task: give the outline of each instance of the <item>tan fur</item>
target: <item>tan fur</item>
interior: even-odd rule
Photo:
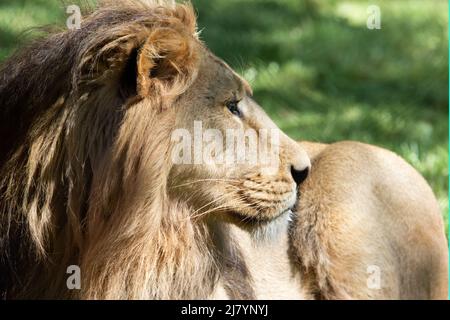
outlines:
[[[125,298],[129,299],[152,298],[205,298],[210,294],[217,279],[217,270],[213,256],[208,247],[209,234],[204,223],[193,224],[189,220],[189,207],[167,197],[168,160],[174,111],[162,112],[193,83],[198,69],[198,55],[201,45],[196,37],[195,16],[190,5],[161,5],[151,1],[123,1],[107,4],[84,19],[82,30],[54,34],[3,64],[1,74],[3,81],[0,87],[5,121],[10,108],[18,115],[26,104],[31,111],[22,113],[22,124],[28,115],[30,126],[23,134],[25,142],[19,143],[19,126],[11,127],[11,132],[5,132],[16,139],[17,144],[3,144],[1,149],[11,156],[1,167],[1,213],[2,295],[8,298]],[[46,68],[53,58],[50,52],[44,61],[35,62],[44,55],[44,48],[52,47],[60,66],[48,75],[55,78],[49,83],[36,79],[33,87],[23,86],[16,74],[28,71],[40,78],[45,72],[31,68]],[[72,264],[80,265],[82,272],[82,290],[69,291],[66,286],[66,268]],[[40,85],[49,86],[64,85],[55,95],[47,90],[39,97]],[[135,68],[138,75],[133,89],[133,79],[122,78]],[[59,71],[66,67],[72,74],[60,74],[70,81],[56,79]],[[36,99],[12,101],[10,92],[17,91],[17,97]],[[128,65],[132,55],[136,55],[136,67]]]
[[[329,146],[310,143],[301,143],[311,156],[312,162],[311,174],[302,187],[296,222],[293,232],[293,243],[303,270],[319,298],[328,299],[447,299],[448,269],[448,251],[443,222],[437,202],[430,188],[424,180],[414,169],[398,156],[388,151],[375,147],[353,142],[341,142]],[[380,271],[381,285],[380,290],[368,288],[369,266],[378,266]]]

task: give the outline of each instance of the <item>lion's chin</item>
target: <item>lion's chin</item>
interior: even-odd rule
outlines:
[[[291,221],[291,218],[296,210],[297,204],[299,199],[299,195],[300,194],[296,193],[292,195],[292,197],[286,204],[286,205],[283,209],[273,212],[266,212],[262,211],[255,214],[251,214],[244,212],[239,212],[239,210],[235,210],[231,212],[232,216],[237,220],[246,225],[260,225],[269,224],[274,222],[278,220],[286,220]]]
[[[281,220],[290,222],[294,213],[294,207],[291,207],[271,216],[264,215],[260,215],[250,216],[246,214],[235,211],[231,213],[233,217],[234,222],[238,224],[242,224],[247,227],[253,226],[258,227],[274,223]]]
[[[249,217],[245,215],[238,213],[233,213],[234,217],[234,223],[243,229],[247,230],[255,241],[265,243],[275,241],[281,237],[279,236],[288,231],[289,226],[293,218],[294,213],[293,208],[288,208],[272,218],[262,217]]]

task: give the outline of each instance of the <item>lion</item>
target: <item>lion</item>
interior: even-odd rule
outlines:
[[[55,32],[35,41],[3,63],[0,69],[0,131],[3,137],[0,147],[0,291],[3,299],[401,299],[405,298],[444,299],[447,294],[447,247],[442,220],[432,191],[420,175],[400,158],[385,150],[353,142],[325,145],[294,141],[280,131],[253,98],[250,85],[224,62],[209,51],[199,38],[193,7],[188,3],[181,4],[170,1],[102,1],[99,7],[85,14],[80,29]],[[219,144],[209,153],[212,162],[200,157],[183,162],[173,161],[180,155],[180,141],[173,138],[178,129],[193,137],[199,121],[205,129],[224,137],[228,130],[250,130],[259,139],[269,130],[277,138],[263,140],[272,162],[218,161],[219,157],[236,148],[237,142]],[[79,270],[79,285],[69,286],[70,270]],[[199,148],[195,143],[181,149],[182,158]],[[380,281],[368,279],[367,268],[378,270]],[[246,136],[243,144],[244,150],[254,145],[255,140]],[[211,141],[201,140],[202,147],[210,147]]]

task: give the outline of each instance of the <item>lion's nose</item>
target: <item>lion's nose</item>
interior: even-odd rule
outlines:
[[[291,166],[291,174],[297,186],[299,186],[305,181],[308,176],[310,168],[310,166],[307,166],[306,168],[299,170],[293,166]]]
[[[291,172],[291,175],[295,183],[299,186],[305,181],[309,174],[311,169],[311,161],[309,156],[306,150],[298,143],[294,141],[289,138],[288,143],[289,143],[287,148],[288,158],[286,169],[286,173]]]

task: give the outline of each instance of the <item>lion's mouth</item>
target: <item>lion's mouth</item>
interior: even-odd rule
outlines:
[[[255,225],[268,224],[278,220],[286,219],[290,221],[295,211],[295,206],[291,206],[291,207],[281,211],[277,214],[270,217],[263,215],[248,216],[248,215],[236,211],[232,212],[232,215],[241,223],[246,225],[253,224]]]
[[[279,234],[285,234],[287,231],[293,220],[294,212],[292,208],[288,208],[277,215],[271,218],[259,217],[249,217],[239,213],[234,213],[233,219],[235,224],[239,227],[245,230],[251,234],[253,238],[259,241],[271,241],[278,238]]]
[[[275,220],[286,217],[290,220],[292,217],[295,211],[295,205],[287,209],[282,212],[276,217],[273,219],[271,219],[272,221]]]

